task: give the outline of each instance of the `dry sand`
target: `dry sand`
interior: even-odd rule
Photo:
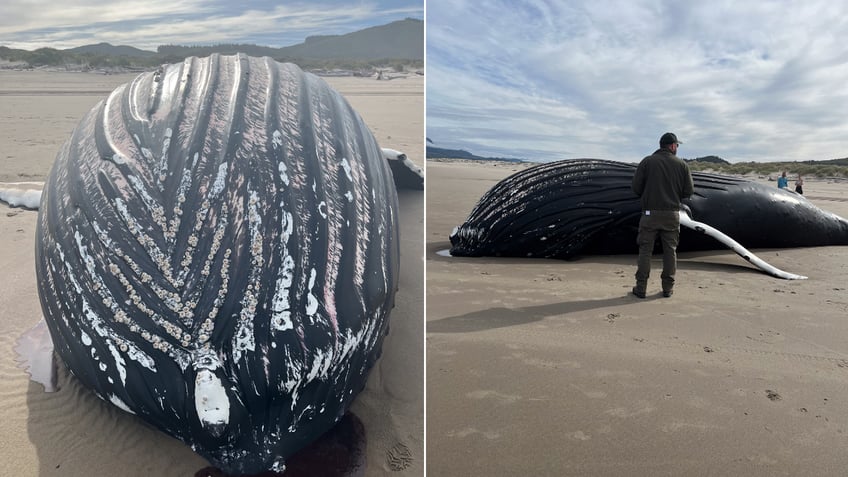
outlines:
[[[573,261],[502,258],[449,258],[436,253],[449,248],[449,232],[463,221],[482,194],[521,165],[428,160],[426,254],[427,292],[427,475],[499,476],[504,475],[673,475],[700,476],[846,475],[848,456],[848,246],[756,251],[761,258],[783,269],[810,277],[804,281],[786,281],[766,276],[729,251],[681,253],[674,297],[661,298],[658,273],[662,259],[657,255],[647,300],[640,300],[628,294],[634,282],[636,255],[586,257]],[[821,207],[848,218],[848,185],[809,180],[805,186],[809,199]]]
[[[45,393],[41,385],[34,383],[16,363],[14,348],[19,337],[41,319],[34,269],[34,243],[37,212],[0,206],[0,316],[0,476],[191,476],[209,464],[186,446],[92,395],[60,368],[58,393]],[[401,192],[401,277],[389,335],[384,344],[383,354],[351,411],[364,422],[367,444],[367,476],[423,476],[423,199],[422,192]],[[57,73],[0,71],[0,182],[44,181],[58,150],[80,118],[116,86],[132,79],[135,75],[106,76],[81,73]],[[413,162],[423,166],[424,79],[415,76],[391,81],[356,78],[327,78],[328,82],[341,92],[371,127],[381,146],[405,151]]]

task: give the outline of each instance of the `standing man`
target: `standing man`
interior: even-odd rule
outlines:
[[[645,298],[655,240],[659,234],[663,250],[663,270],[661,275],[663,296],[668,297],[672,296],[676,269],[676,250],[679,240],[679,212],[682,199],[690,197],[694,189],[692,176],[687,164],[675,155],[680,143],[675,134],[667,132],[660,139],[660,148],[651,155],[644,158],[637,167],[632,184],[632,190],[640,199],[642,209],[637,240],[639,251],[637,270],[635,275],[636,283],[631,292],[639,298]]]

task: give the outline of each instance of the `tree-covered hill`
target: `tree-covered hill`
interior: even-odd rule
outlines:
[[[31,51],[0,46],[0,59],[16,67],[54,67],[77,70],[103,69],[107,68],[150,69],[162,64],[178,62],[189,56],[203,57],[215,53],[227,54],[244,53],[251,56],[268,56],[278,61],[293,62],[307,70],[326,69],[340,69],[357,70],[384,67],[390,67],[400,71],[403,67],[423,68],[424,40],[424,28],[422,20],[408,18],[380,26],[371,27],[344,35],[333,35],[310,37],[303,43],[282,48],[245,44],[226,44],[199,46],[161,45],[155,52],[138,49],[130,46],[116,46],[106,43],[102,43],[61,50],[52,48],[42,48]]]

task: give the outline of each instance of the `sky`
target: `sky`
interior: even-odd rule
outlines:
[[[572,158],[597,158],[637,162],[657,149],[659,137],[666,131],[674,132],[682,142],[677,155],[688,158],[716,155],[733,163],[820,160],[848,157],[848,2],[828,0],[783,1],[563,0],[426,0],[427,58],[427,136],[432,146],[465,150],[481,156],[523,158],[541,162]]]
[[[244,1],[222,0],[118,0],[106,2],[99,0],[3,0],[0,4],[0,46],[30,50],[45,47],[63,49],[104,42],[155,51],[157,46],[166,44],[189,45],[204,45],[222,43],[245,43],[279,47],[302,43],[308,35],[343,34],[408,18],[424,19],[424,0],[250,0]]]

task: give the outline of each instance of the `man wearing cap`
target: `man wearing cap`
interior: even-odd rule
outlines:
[[[637,239],[639,254],[636,275],[636,283],[631,292],[639,298],[645,298],[655,240],[659,234],[663,250],[663,270],[661,275],[663,296],[668,298],[673,294],[674,278],[676,270],[676,250],[679,240],[679,212],[682,199],[690,197],[694,189],[692,176],[687,163],[675,155],[681,143],[673,133],[667,132],[660,139],[660,148],[651,155],[644,158],[637,167],[632,184],[632,190],[640,199],[642,209]]]

